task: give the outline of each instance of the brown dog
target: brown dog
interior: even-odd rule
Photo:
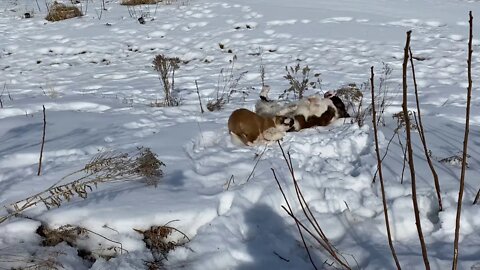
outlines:
[[[249,146],[261,141],[273,141],[280,140],[286,134],[284,133],[293,126],[294,122],[292,118],[281,116],[277,116],[270,118],[261,116],[247,109],[242,108],[234,111],[229,118],[228,123],[228,128],[233,142],[241,141],[244,144]]]

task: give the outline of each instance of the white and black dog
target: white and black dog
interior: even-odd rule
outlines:
[[[259,115],[266,117],[283,116],[289,117],[295,120],[293,127],[289,131],[298,131],[302,129],[317,126],[326,126],[336,119],[350,117],[342,100],[333,93],[327,92],[323,97],[316,95],[301,99],[295,102],[280,103],[280,102],[271,100],[268,98],[269,86],[264,86],[260,94],[260,99],[255,106],[255,112]]]

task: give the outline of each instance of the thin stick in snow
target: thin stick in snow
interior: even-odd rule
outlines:
[[[377,159],[377,167],[381,190],[384,215],[389,246],[394,260],[396,265],[397,269],[401,269],[401,267],[394,248],[391,235],[387,205],[385,192],[383,175],[382,170],[382,161],[380,157],[379,145],[378,140],[378,134],[376,116],[375,104],[374,83],[374,68],[372,65],[371,70],[371,85],[372,107],[372,121],[374,130],[375,146],[376,153]]]
[[[407,34],[406,44],[404,50],[403,73],[403,78],[402,82],[403,88],[403,102],[402,104],[404,119],[406,127],[406,141],[408,156],[408,160],[411,178],[412,198],[413,205],[416,225],[419,239],[421,245],[422,253],[423,258],[426,270],[430,270],[430,266],[428,258],[427,250],[422,230],[419,210],[417,198],[416,182],[416,178],[413,157],[413,151],[411,139],[411,134],[410,117],[408,113],[407,104],[407,68],[409,55],[408,50],[410,46],[410,39],[411,31],[408,31]]]
[[[195,83],[198,97],[201,111],[202,115],[204,112],[202,104],[200,95],[199,90],[198,84],[196,79],[195,82]]]
[[[40,153],[39,162],[38,170],[37,175],[40,176],[41,172],[42,162],[45,139],[46,123],[46,116],[45,109],[44,105],[42,105],[43,109],[43,129],[42,140]]]
[[[467,157],[469,130],[470,109],[472,88],[472,84],[471,67],[472,57],[473,21],[472,10],[469,13],[469,22],[470,28],[469,32],[468,55],[468,71],[467,69],[468,77],[467,99],[466,114],[465,133],[464,137],[463,146],[463,152],[461,172],[458,199],[457,203],[456,222],[455,230],[454,249],[454,253],[452,267],[453,270],[456,270],[458,265],[458,251],[459,239],[460,225],[462,205],[463,196],[465,181],[465,177],[467,161]]]
[[[418,124],[417,124],[419,131],[419,135],[423,146],[424,152],[434,180],[435,189],[436,189],[438,203],[439,207],[439,211],[443,210],[441,194],[439,179],[430,156],[428,153],[428,150],[424,130],[421,116],[420,103],[419,104],[418,90],[416,78],[412,52],[410,47],[409,49],[410,61],[411,65],[413,82],[414,82],[414,89],[416,101],[417,110],[418,114]],[[417,120],[416,116],[414,120]]]

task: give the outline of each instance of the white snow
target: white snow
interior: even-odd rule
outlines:
[[[412,132],[420,217],[432,269],[451,268],[460,169],[455,162],[439,162],[444,158],[459,154],[463,147],[467,78],[468,11],[479,17],[478,1],[446,0],[389,1],[263,0],[179,0],[170,5],[126,7],[119,5],[119,0],[105,1],[106,9],[102,11],[100,1],[79,1],[86,16],[53,23],[45,20],[47,0],[39,1],[41,11],[34,0],[0,0],[0,117],[0,204],[5,206],[44,190],[65,176],[80,169],[102,150],[132,151],[139,146],[150,147],[165,164],[163,177],[156,188],[134,180],[99,185],[84,199],[76,198],[50,211],[40,204],[0,224],[0,268],[26,267],[29,259],[56,257],[65,269],[146,269],[145,262],[153,259],[140,234],[133,230],[168,224],[186,234],[192,240],[167,254],[166,269],[312,269],[294,222],[281,207],[285,202],[272,174],[273,167],[296,215],[305,222],[288,169],[277,143],[248,147],[233,145],[227,130],[227,120],[232,111],[239,108],[253,109],[261,89],[260,64],[265,66],[265,83],[271,86],[270,98],[276,98],[289,87],[284,67],[299,63],[311,67],[311,75],[321,73],[321,90],[308,90],[308,95],[337,89],[349,83],[360,85],[370,79],[370,66],[374,66],[377,87],[384,63],[393,69],[388,81],[389,105],[385,111],[385,126],[380,127],[380,146],[383,155],[398,121],[391,116],[401,110],[402,65],[406,31],[413,30],[411,43],[415,64],[427,141],[440,181],[444,210],[439,213],[433,179],[417,132]],[[395,269],[387,241],[379,181],[371,183],[377,167],[370,117],[362,127],[342,119],[328,126],[287,133],[280,144],[291,156],[296,178],[308,203],[326,235],[354,269]],[[394,244],[403,269],[423,269],[423,260],[414,219],[410,173],[407,166],[402,180],[403,154],[398,138],[394,137],[384,161],[385,188]],[[471,204],[480,186],[480,95],[479,18],[474,18],[473,86],[469,152],[460,236],[459,269],[480,269],[480,206]],[[41,247],[41,236],[34,233],[42,221],[54,228],[68,224],[81,226],[121,243],[126,251],[107,261],[101,258],[93,263],[78,258],[76,248],[63,243],[53,247]],[[163,100],[162,85],[151,63],[157,54],[179,57],[182,61],[175,75],[175,84],[182,105],[170,108],[150,106]],[[233,79],[245,72],[228,104],[220,111],[200,113],[196,84],[204,106],[225,86],[219,70],[228,75],[235,54]],[[329,269],[333,259],[310,238],[308,242],[317,267]],[[41,176],[36,176],[43,125],[43,105],[46,110],[46,139]],[[80,247],[95,249],[115,245],[96,235],[81,242]],[[409,109],[415,109],[414,96],[409,95]],[[23,19],[24,12],[33,12],[33,18]],[[369,87],[365,94],[365,106],[369,104]],[[136,21],[141,14],[146,18],[146,24]],[[409,91],[414,91],[409,70]],[[1,208],[0,216],[7,215],[7,208]],[[403,146],[405,133],[400,131]],[[175,233],[173,240],[182,238]]]

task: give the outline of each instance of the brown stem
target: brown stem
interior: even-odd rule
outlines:
[[[268,144],[267,146],[266,144],[264,149],[258,157],[257,160],[254,165],[251,172],[248,177],[247,176],[246,182],[250,182],[249,181],[253,175],[258,164],[262,157],[265,152],[266,152]]]
[[[293,213],[290,205],[277,177],[275,173],[275,171],[273,168],[271,169],[278,186],[281,192],[288,207],[289,211],[288,211],[284,208],[287,213],[291,214],[291,215],[294,219],[298,230],[302,240],[304,246],[308,255],[310,261],[312,265],[316,270],[318,269],[315,264],[312,257],[311,256],[310,252],[305,240],[302,232],[300,228],[299,222],[297,220],[293,215]]]
[[[412,197],[415,219],[419,240],[421,245],[422,253],[423,258],[426,270],[430,270],[430,266],[428,258],[427,250],[422,230],[419,210],[417,198],[416,182],[416,178],[413,157],[413,153],[411,137],[411,132],[410,119],[408,114],[407,103],[407,68],[409,55],[408,51],[410,46],[410,39],[411,31],[408,31],[407,34],[406,44],[404,50],[403,73],[403,78],[402,82],[403,88],[403,101],[402,105],[404,117],[406,128],[406,141],[408,156],[408,160],[411,178]]]
[[[477,204],[480,199],[480,189],[479,189],[473,202],[474,205]]]
[[[469,24],[470,28],[469,32],[468,53],[468,79],[467,98],[466,115],[465,132],[463,144],[463,151],[461,172],[460,181],[458,200],[457,204],[456,221],[455,232],[454,249],[454,253],[452,267],[453,270],[457,270],[458,258],[458,251],[459,239],[460,225],[462,205],[463,196],[465,181],[465,177],[467,161],[467,157],[469,130],[470,109],[472,88],[471,64],[472,58],[472,53],[473,25],[473,21],[472,10],[469,13]]]
[[[313,227],[317,233],[319,235],[326,245],[326,249],[333,258],[341,265],[346,269],[350,269],[346,261],[345,263],[338,255],[337,251],[333,245],[331,244],[318,223],[305,199],[296,179],[292,164],[291,158],[288,153],[288,159],[284,150],[279,141],[277,141],[280,148],[285,161],[289,169],[296,192],[297,200],[300,204],[300,205],[305,216],[309,222]]]
[[[403,144],[402,144],[400,136],[397,131],[397,137],[402,150],[403,156],[403,161],[401,177],[401,184],[403,184],[404,177],[406,165],[407,157],[407,148],[404,148]]]
[[[195,82],[195,83],[198,97],[201,111],[202,115],[204,112],[201,99],[199,91],[199,89],[198,84],[196,79]]]
[[[428,154],[428,150],[425,135],[421,116],[420,105],[418,94],[418,90],[416,78],[414,65],[412,51],[411,53],[411,48],[409,48],[410,60],[412,72],[412,78],[413,78],[416,102],[418,115],[418,124],[420,139],[421,139],[425,155],[433,177],[434,179],[434,183],[437,195],[437,198],[439,207],[439,211],[443,210],[442,202],[441,193],[438,175],[433,165],[430,155]]]
[[[371,70],[371,85],[372,107],[372,121],[374,130],[375,146],[376,153],[377,159],[377,166],[380,183],[381,189],[383,208],[387,234],[389,246],[394,260],[396,265],[397,269],[401,269],[401,267],[394,248],[390,229],[388,212],[385,192],[383,175],[382,170],[382,161],[380,157],[380,154],[378,140],[378,134],[376,116],[375,104],[374,85],[374,68],[372,65]]]
[[[46,122],[46,118],[45,107],[46,106],[42,105],[43,109],[43,128],[42,141],[40,153],[39,162],[38,170],[37,175],[40,176],[41,172],[42,163],[43,153],[45,140]]]

